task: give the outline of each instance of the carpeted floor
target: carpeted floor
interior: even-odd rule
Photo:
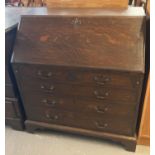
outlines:
[[[6,127],[6,155],[149,155],[150,151],[149,147],[143,146],[137,146],[136,153],[129,152],[125,150],[124,149],[123,147],[117,144],[101,140],[89,138],[84,138],[84,137],[67,134],[65,134],[58,132],[44,132],[38,131],[34,134],[31,134],[24,131],[17,131],[12,129],[8,127]]]

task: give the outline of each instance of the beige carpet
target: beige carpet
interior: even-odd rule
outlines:
[[[109,142],[90,138],[86,138],[67,134],[63,134],[58,132],[36,132],[35,134],[31,134],[26,132],[20,131],[16,131],[8,127],[6,127],[6,155],[149,155],[150,151],[149,147],[141,146],[137,146],[136,153],[128,152],[122,147],[119,145]]]

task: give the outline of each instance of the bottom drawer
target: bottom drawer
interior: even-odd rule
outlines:
[[[15,98],[5,98],[5,117],[8,118],[17,118],[21,116],[20,113],[20,112],[18,104],[18,100]]]
[[[28,108],[27,106],[26,111],[27,119],[30,120],[44,122],[54,124],[62,125],[72,127],[82,128],[85,129],[98,131],[102,132],[108,132],[126,135],[133,135],[133,119],[124,117],[116,117],[118,116],[111,118],[113,117],[94,117],[96,118],[87,117],[87,114],[80,114],[72,112],[64,111],[56,109],[44,108]]]

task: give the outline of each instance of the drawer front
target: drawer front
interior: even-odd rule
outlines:
[[[43,107],[55,109],[65,110],[77,113],[81,113],[86,114],[87,112],[87,115],[97,117],[107,116],[111,116],[118,115],[123,117],[126,116],[133,116],[136,110],[136,106],[128,104],[124,104],[114,103],[113,102],[109,103],[102,101],[98,101],[86,99],[72,98],[60,97],[56,97],[51,95],[43,94],[35,92],[28,92],[24,94],[24,101],[25,107]]]
[[[78,97],[92,99],[100,100],[105,101],[119,102],[122,103],[126,102],[129,103],[133,102],[134,105],[136,103],[137,97],[133,91],[121,89],[104,87],[105,86],[100,87],[96,86],[89,87],[85,86],[72,85],[58,84],[43,82],[38,83],[35,81],[30,81],[26,80],[28,81],[22,81],[22,86],[23,94],[27,91],[35,91],[39,92],[56,96],[61,96],[74,97]]]
[[[14,98],[15,97],[14,88],[13,90],[13,85],[12,84],[8,84],[8,86],[6,83],[5,88],[5,96],[10,98]]]
[[[128,135],[132,135],[133,131],[132,127],[133,120],[129,117],[130,118],[121,117],[123,118],[117,117],[112,117],[110,118],[106,117],[102,117],[98,118],[90,117],[89,118],[84,115],[70,112],[66,111],[68,112],[58,110],[46,108],[28,108],[26,109],[27,115],[27,119],[36,121],[45,122],[52,124],[64,125],[67,126],[80,128],[102,132],[110,132],[120,134]]]
[[[18,100],[13,98],[13,99],[8,98],[10,99],[6,98],[5,101],[5,117],[8,118],[16,118],[21,117],[21,116],[18,104]]]
[[[68,83],[82,85],[108,86],[117,87],[121,88],[120,87],[128,89],[135,89],[136,86],[137,88],[137,84],[139,85],[142,81],[142,80],[139,76],[137,79],[136,75],[135,75],[128,73],[113,72],[109,71],[86,69],[88,70],[80,69],[71,69],[63,67],[40,66],[34,65],[26,65],[24,66],[20,66],[20,68],[18,70],[15,66],[15,70],[17,71],[19,70],[23,80],[25,79],[29,79],[37,81],[43,80],[44,81],[50,82],[51,81],[57,83]]]

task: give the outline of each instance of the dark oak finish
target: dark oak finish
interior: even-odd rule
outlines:
[[[87,117],[85,114],[75,112],[63,111],[59,109],[41,108],[43,107],[39,108],[31,108],[27,109],[28,120],[31,120],[36,121],[49,123],[63,125],[73,127],[81,128],[91,130],[107,132],[113,133],[126,135],[131,136],[133,135],[133,128],[132,130],[131,125],[133,122],[133,118],[131,117],[126,116],[123,117],[115,115],[116,116],[106,116],[104,115],[100,116],[96,116],[92,114],[90,116],[88,113]]]
[[[85,99],[80,98],[76,97],[55,97],[57,96],[47,94],[43,95],[39,93],[35,92],[26,92],[27,95],[23,95],[24,98],[27,104],[26,107],[28,106],[28,108],[31,106],[37,107],[41,107],[56,108],[64,110],[73,111],[80,113],[84,113],[98,115],[98,116],[107,115],[112,115],[116,114],[121,116],[130,115],[132,116],[133,112],[134,113],[136,105],[126,104],[119,103],[116,101],[117,102],[99,100]],[[74,106],[71,105],[75,104],[74,105]],[[119,114],[118,112],[119,110]],[[30,97],[27,97],[28,96]]]
[[[49,12],[50,16],[23,16],[21,21],[19,30],[12,59],[12,65],[25,108],[27,119],[25,123],[27,131],[32,132],[37,129],[47,128],[93,136],[105,138],[121,142],[129,151],[134,151],[136,147],[136,131],[137,119],[143,82],[144,72],[144,46],[143,42],[144,38],[143,34],[144,26],[144,12],[139,8],[130,8],[126,11],[122,12],[110,12],[99,10],[65,9],[61,10],[56,9]],[[37,26],[36,28],[30,26],[30,23]],[[138,12],[136,15],[134,12]]]
[[[22,77],[22,79],[29,82],[31,80],[32,82],[35,78],[39,84],[42,81],[47,82],[47,83],[51,81],[55,83],[62,83],[73,84],[84,85],[103,86],[108,86],[119,87],[131,90],[137,86],[137,82],[140,83],[142,82],[142,78],[143,74],[139,73],[140,74],[127,72],[122,72],[120,76],[120,72],[116,71],[111,72],[110,70],[96,69],[81,68],[75,70],[75,67],[66,67],[60,66],[62,67],[57,66],[57,67],[45,65],[44,66],[40,65],[24,65],[17,66],[16,70],[20,70],[20,74],[26,75]],[[136,81],[134,80],[137,79]]]
[[[40,92],[40,96],[43,93],[55,96],[59,96],[59,95],[63,96],[72,97],[86,98],[91,99],[99,99],[105,101],[120,101],[121,103],[124,102],[129,102],[127,103],[133,102],[133,103],[137,102],[137,95],[135,98],[135,96],[137,92],[133,92],[131,91],[114,88],[108,88],[99,86],[95,87],[85,86],[75,86],[62,84],[44,83],[45,82],[39,83],[35,83],[35,85],[33,81],[33,83],[24,82],[26,83],[22,83],[23,92],[31,91],[35,91]]]
[[[62,16],[51,15],[42,17],[43,16],[24,16],[21,22],[19,31],[18,36],[15,47],[14,60],[16,63],[37,64],[44,64],[44,62],[49,65],[74,66],[79,67],[98,68],[116,70],[122,70],[131,71],[144,72],[144,59],[142,59],[145,53],[136,51],[143,51],[144,47],[142,43],[143,41],[143,17],[139,17],[135,18],[121,16],[117,18],[114,16],[97,16],[91,17],[89,16],[75,15],[71,17],[67,16],[64,17]],[[29,26],[29,23],[38,25],[35,29],[31,26]],[[40,24],[41,21],[45,24]],[[45,30],[43,32],[39,30]],[[23,50],[24,48],[24,52],[20,52]]]

